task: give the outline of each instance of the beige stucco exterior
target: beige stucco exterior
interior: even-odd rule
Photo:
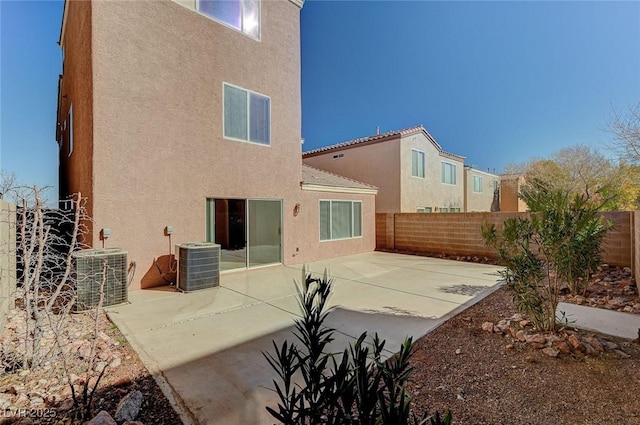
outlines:
[[[519,175],[501,175],[500,192],[500,211],[507,212],[524,212],[528,210],[526,203],[519,197],[521,188],[524,183],[524,177]]]
[[[79,70],[66,66],[60,92],[74,103],[74,151],[69,158],[61,155],[61,179],[68,194],[81,189],[89,198],[95,229],[90,236],[93,246],[119,247],[126,250],[137,269],[132,288],[152,287],[163,283],[153,259],[170,255],[172,245],[205,240],[207,198],[270,199],[282,200],[282,259],[285,264],[372,250],[375,246],[374,223],[374,194],[347,194],[353,198],[362,199],[369,220],[362,238],[319,243],[317,225],[313,228],[318,194],[301,190],[300,5],[288,0],[264,1],[261,5],[261,36],[259,41],[190,9],[190,3],[165,0],[151,2],[67,1],[61,42],[67,62],[83,62]],[[223,135],[223,82],[270,97],[271,143],[267,146],[227,139]],[[111,235],[105,242],[99,238],[102,228],[111,229]],[[294,217],[292,212],[298,203],[303,212]],[[165,226],[173,226],[173,235],[165,236]]]
[[[303,163],[379,187],[376,202],[376,211],[381,213],[402,212],[416,212],[418,208],[431,208],[432,212],[437,212],[444,208],[464,210],[464,158],[444,152],[422,126],[411,129],[388,133],[308,152],[303,155]],[[412,153],[414,149],[425,153],[424,177],[412,177]],[[443,162],[455,165],[456,185],[442,183],[441,175]]]
[[[464,190],[465,198],[465,212],[494,212],[499,211],[500,207],[499,190],[500,192],[500,176],[479,170],[466,166],[464,169],[464,178],[465,186]],[[480,182],[479,192],[474,182],[477,177]]]

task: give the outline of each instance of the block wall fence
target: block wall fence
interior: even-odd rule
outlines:
[[[0,199],[0,332],[5,325],[9,312],[13,308],[16,286],[16,209],[15,205]]]
[[[507,218],[525,216],[529,213],[495,212],[495,213],[376,213],[376,249],[406,251],[421,253],[441,253],[453,255],[496,258],[496,252],[484,244],[481,233],[481,225],[486,224],[494,224],[499,228]],[[614,227],[608,233],[603,244],[603,257],[606,264],[634,268],[636,282],[640,282],[640,251],[637,246],[640,242],[640,211],[602,212],[603,217],[614,222]]]

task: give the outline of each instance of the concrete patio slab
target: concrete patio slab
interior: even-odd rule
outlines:
[[[182,413],[185,423],[220,425],[270,424],[274,422],[265,409],[266,405],[276,406],[276,396],[270,389],[275,375],[262,355],[264,351],[273,351],[272,341],[293,340],[292,331],[295,318],[300,315],[294,279],[300,280],[302,267],[273,266],[249,271],[222,274],[220,287],[186,294],[176,292],[171,288],[135,291],[130,294],[130,304],[108,308],[109,317],[117,325]],[[330,304],[335,307],[326,324],[336,329],[335,340],[329,349],[336,352],[342,351],[349,341],[366,331],[371,337],[377,332],[387,343],[389,354],[396,351],[407,336],[421,337],[453,314],[467,307],[492,290],[499,279],[497,267],[404,255],[374,252],[312,263],[307,270],[320,274],[328,267],[335,282]],[[469,293],[460,293],[460,284],[474,289]]]

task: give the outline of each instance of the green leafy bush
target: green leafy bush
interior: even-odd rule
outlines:
[[[340,354],[328,353],[328,346],[334,339],[334,329],[323,324],[332,310],[326,307],[333,283],[326,273],[321,280],[303,272],[303,285],[297,290],[303,317],[295,322],[295,342],[284,341],[280,346],[273,341],[274,353],[262,353],[278,375],[279,380],[274,380],[274,387],[279,399],[278,408],[266,407],[270,414],[284,425],[356,424],[361,425],[408,425],[412,424],[451,425],[451,412],[442,419],[439,414],[418,418],[411,408],[411,398],[405,389],[412,370],[409,363],[412,350],[412,340],[408,337],[401,346],[398,354],[386,361],[381,357],[386,341],[381,341],[376,333],[369,346],[366,342],[367,334],[363,334]]]
[[[501,232],[493,225],[482,227],[484,243],[496,249],[506,268],[503,274],[508,288],[512,290],[518,309],[528,314],[535,326],[541,330],[552,331],[556,329],[555,313],[562,283],[566,283],[573,294],[584,293],[590,276],[601,263],[601,245],[605,235],[612,225],[599,217],[599,206],[582,195],[572,195],[566,190],[550,188],[540,181],[534,180],[523,191],[521,196],[531,210],[530,218],[513,218],[505,221]]]

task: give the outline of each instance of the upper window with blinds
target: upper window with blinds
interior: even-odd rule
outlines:
[[[196,0],[197,11],[215,20],[233,28],[257,40],[260,40],[260,15],[261,7],[260,0]]]
[[[224,137],[264,145],[270,145],[270,98],[266,96],[232,85],[224,83]]]

